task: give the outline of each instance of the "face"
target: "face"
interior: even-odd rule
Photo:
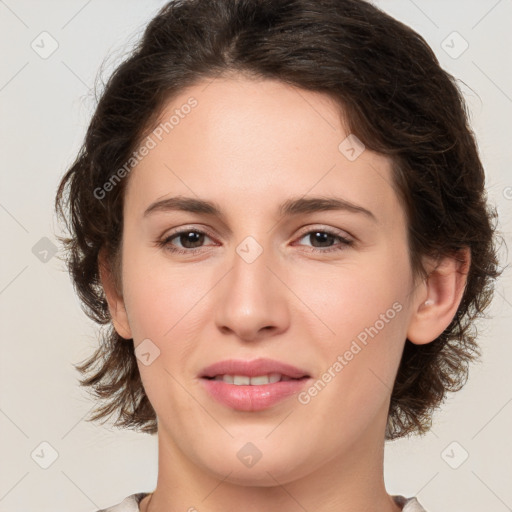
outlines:
[[[304,476],[330,462],[354,460],[365,450],[382,444],[391,390],[410,323],[414,288],[409,264],[405,216],[392,185],[391,161],[357,145],[344,127],[337,108],[327,96],[290,87],[280,82],[232,78],[203,82],[184,91],[167,105],[161,117],[163,123],[179,112],[166,130],[161,127],[142,143],[151,148],[131,172],[125,193],[122,256],[122,311],[116,315],[116,328],[125,338],[134,338],[138,361],[144,388],[158,416],[159,439],[170,456],[186,460],[199,470],[236,482],[276,485],[269,473],[282,483]],[[263,401],[275,392],[261,393],[263,402],[247,398],[231,405],[217,399],[207,390],[216,385],[199,376],[208,365],[230,359],[249,361],[265,357],[297,367],[310,377],[286,385],[294,392],[277,401]],[[175,202],[160,203],[175,197],[195,199],[196,209]],[[246,454],[262,457],[252,467],[241,461]],[[205,200],[220,210],[196,206]],[[235,384],[221,384],[228,394]]]

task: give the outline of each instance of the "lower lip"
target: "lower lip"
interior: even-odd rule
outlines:
[[[214,399],[223,404],[229,407],[237,410],[250,412],[263,410],[270,407],[287,398],[301,391],[311,378],[306,378],[294,380],[284,381],[263,385],[237,385],[231,384],[221,381],[202,378],[205,388]]]

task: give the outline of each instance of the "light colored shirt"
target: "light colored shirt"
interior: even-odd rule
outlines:
[[[150,493],[136,493],[127,497],[120,503],[105,509],[98,510],[97,512],[139,512],[139,504],[142,499]],[[427,512],[419,503],[415,497],[407,498],[400,495],[393,495],[392,497],[398,505],[402,507],[402,512]]]

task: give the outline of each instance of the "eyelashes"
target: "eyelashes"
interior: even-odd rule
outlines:
[[[190,229],[184,229],[174,232],[157,242],[158,246],[174,254],[193,255],[204,251],[204,246],[198,247],[183,247],[189,244],[203,243],[205,237],[210,238],[214,238],[206,231],[188,228]],[[311,238],[320,236],[320,244],[333,239],[339,241],[338,245],[323,247],[319,247],[309,246],[308,252],[312,252],[318,254],[342,251],[353,244],[353,241],[343,236],[339,233],[333,230],[325,228],[319,228],[310,230],[301,234],[297,240],[301,240],[307,237]],[[176,239],[182,244],[181,248],[176,246],[171,242]],[[195,236],[190,237],[191,233]]]

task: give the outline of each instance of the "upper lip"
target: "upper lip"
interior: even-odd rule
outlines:
[[[275,360],[263,358],[253,360],[235,360],[233,359],[221,361],[213,364],[203,369],[198,377],[214,377],[218,375],[236,375],[252,377],[276,373],[293,378],[299,379],[303,377],[310,377],[306,371],[289,364]]]

